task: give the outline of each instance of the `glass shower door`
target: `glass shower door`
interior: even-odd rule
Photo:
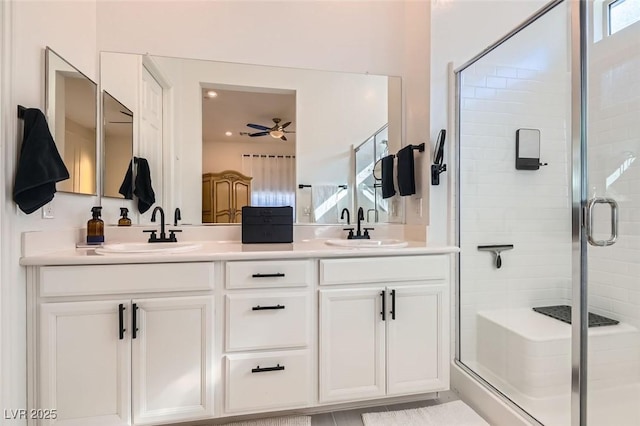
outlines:
[[[592,426],[625,426],[640,425],[640,161],[636,161],[640,153],[640,0],[589,2],[587,42],[587,205],[591,213],[587,215],[589,242],[587,251],[588,275],[588,308],[592,322],[602,317],[616,321],[614,325],[592,326],[588,329],[587,396],[587,425]]]

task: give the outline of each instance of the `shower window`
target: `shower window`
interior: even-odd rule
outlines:
[[[640,21],[640,0],[613,0],[615,1],[606,2],[605,7],[607,8],[608,24],[609,31],[608,34],[611,35],[639,21]]]

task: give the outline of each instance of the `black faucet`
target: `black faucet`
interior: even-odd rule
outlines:
[[[181,212],[179,208],[176,208],[174,212],[174,226],[178,226],[178,220],[181,220]]]
[[[176,232],[183,232],[180,230],[169,230],[170,235],[166,238],[165,227],[165,215],[163,210],[160,206],[156,206],[153,211],[151,218],[151,222],[156,222],[156,214],[159,210],[161,223],[160,228],[160,238],[156,234],[157,230],[146,230],[142,231],[151,233],[148,241],[149,243],[164,242],[177,242],[175,235]]]
[[[343,208],[341,214],[340,219],[343,220],[344,220],[344,216],[346,212],[347,219],[346,217],[347,225],[351,224],[350,223],[350,213],[348,209],[347,208]]]
[[[357,231],[355,236],[353,232],[353,228],[345,228],[345,230],[349,230],[349,233],[347,239],[370,239],[369,231],[375,228],[362,228],[364,231],[364,235],[361,231],[361,223],[364,219],[364,211],[362,207],[359,207],[357,215]]]

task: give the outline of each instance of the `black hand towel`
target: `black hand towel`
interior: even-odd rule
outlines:
[[[125,199],[132,200],[133,198],[133,159],[129,165],[129,166],[122,183],[119,189],[119,193],[124,196]]]
[[[396,155],[397,159],[397,172],[398,188],[400,196],[407,196],[415,193],[414,157],[412,144],[400,149]]]
[[[151,181],[150,168],[147,160],[143,158],[137,158],[137,170],[135,180],[135,188],[133,192],[138,198],[138,209],[140,213],[146,212],[155,202],[155,195]]]
[[[396,193],[393,180],[394,174],[394,155],[389,155],[381,159],[381,169],[382,191],[382,195],[383,199],[389,198],[395,195]]]
[[[53,138],[49,130],[44,114],[38,109],[29,108],[24,111],[24,125],[23,140],[15,178],[13,196],[20,209],[29,215],[53,199],[56,190],[55,183],[69,178],[69,173],[57,149]]]

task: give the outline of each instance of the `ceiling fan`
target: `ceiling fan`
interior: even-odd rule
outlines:
[[[289,131],[284,129],[289,126],[292,122],[287,122],[283,124],[280,124],[281,120],[280,118],[273,118],[274,126],[270,127],[249,123],[247,126],[261,131],[254,133],[243,132],[240,134],[245,134],[251,137],[265,136],[269,135],[274,138],[279,139],[286,141],[285,133],[295,133],[295,131]]]

